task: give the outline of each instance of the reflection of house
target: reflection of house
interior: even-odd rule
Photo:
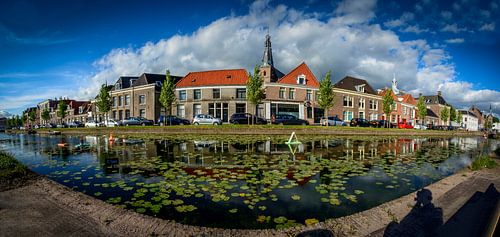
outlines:
[[[479,121],[475,114],[468,110],[458,110],[458,114],[459,112],[462,116],[462,122],[461,120],[460,126],[468,131],[478,131],[479,129]]]
[[[112,107],[110,113],[110,118],[117,120],[121,120],[130,117],[142,117],[156,121],[159,117],[163,107],[159,101],[159,97],[162,84],[166,78],[166,75],[162,74],[156,74],[144,73],[138,77],[120,77],[116,82],[110,93],[112,100]],[[178,81],[180,77],[172,76],[174,83]]]
[[[362,118],[370,120],[376,120],[380,119],[383,113],[382,110],[382,102],[381,97],[377,95],[376,91],[370,86],[366,80],[356,78],[348,76],[342,79],[334,85],[335,102],[333,107],[328,114],[328,116],[337,116],[341,119],[348,122],[354,118]]]

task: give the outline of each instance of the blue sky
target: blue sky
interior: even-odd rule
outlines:
[[[142,72],[162,73],[168,68],[176,75],[183,75],[190,71],[229,68],[251,68],[258,63],[262,55],[264,37],[268,28],[271,34],[276,66],[286,72],[304,61],[310,66],[318,78],[328,70],[332,70],[335,81],[347,75],[365,78],[377,88],[388,86],[395,72],[401,88],[415,95],[419,93],[432,94],[441,89],[449,102],[462,109],[473,104],[487,110],[492,103],[495,113],[500,114],[500,91],[499,68],[500,43],[499,0],[475,1],[385,1],[365,0],[351,1],[282,1],[77,1],[0,1],[0,110],[15,114],[44,99],[64,96],[72,98],[87,99],[95,95],[98,86],[106,81],[112,83],[120,75],[136,75]]]

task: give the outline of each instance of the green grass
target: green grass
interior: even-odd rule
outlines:
[[[497,166],[497,163],[493,159],[488,156],[483,156],[479,158],[478,158],[472,163],[471,168],[473,170],[479,170],[485,168],[493,168]]]
[[[0,180],[6,179],[10,179],[22,177],[27,174],[27,169],[24,165],[17,161],[14,157],[7,153],[3,151],[0,151]]]

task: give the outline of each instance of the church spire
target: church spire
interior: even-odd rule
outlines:
[[[395,73],[393,73],[392,88],[392,90],[396,95],[399,94],[399,89],[397,87],[397,81],[395,75]]]
[[[265,48],[263,57],[262,62],[262,66],[273,66],[273,60],[271,43],[269,33],[266,36],[265,44]]]

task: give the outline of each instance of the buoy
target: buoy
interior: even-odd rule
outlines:
[[[58,143],[58,145],[57,143],[58,147],[65,147],[69,144],[65,143]]]

